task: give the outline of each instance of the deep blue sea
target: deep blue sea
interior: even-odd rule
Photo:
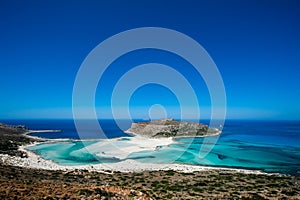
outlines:
[[[300,121],[273,121],[227,120],[224,125],[223,131],[219,139],[208,155],[204,158],[199,158],[199,151],[203,142],[204,138],[185,138],[175,139],[177,143],[161,148],[157,151],[141,151],[130,154],[127,158],[121,159],[110,157],[105,157],[97,156],[93,153],[86,150],[84,148],[97,142],[92,140],[86,141],[71,140],[67,141],[58,141],[54,143],[39,145],[29,148],[39,154],[46,159],[50,159],[62,165],[78,165],[96,163],[119,162],[125,159],[135,159],[141,162],[158,163],[184,163],[188,164],[250,169],[258,169],[267,172],[272,172],[288,174],[300,176]],[[9,124],[24,124],[30,129],[58,129],[63,131],[58,133],[34,133],[31,135],[48,138],[62,138],[79,139],[73,120],[0,120]],[[108,138],[116,138],[121,137],[125,141],[131,138],[121,130],[120,130],[113,120],[101,120],[100,123]]]

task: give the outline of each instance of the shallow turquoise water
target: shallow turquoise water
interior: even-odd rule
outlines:
[[[86,142],[74,141],[75,142],[70,141],[68,142],[60,142],[44,144],[35,145],[35,146],[28,147],[28,149],[33,151],[42,156],[42,157],[46,159],[55,161],[57,163],[65,165],[77,165],[90,163],[91,164],[95,163],[99,163],[99,160],[93,155],[87,151],[86,152],[84,147],[92,144],[96,142],[90,141]],[[81,150],[81,154],[74,154],[72,153],[77,150]]]

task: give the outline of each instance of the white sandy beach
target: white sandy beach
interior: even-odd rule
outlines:
[[[102,140],[92,145],[86,146],[86,150],[99,156],[103,156],[114,157],[119,159],[123,159],[127,158],[130,154],[137,152],[146,151],[155,151],[158,146],[167,146],[174,143],[173,139],[171,138],[162,138],[158,139],[139,137],[141,136],[136,136],[134,137],[130,137],[130,139],[125,141],[120,139],[120,138]]]

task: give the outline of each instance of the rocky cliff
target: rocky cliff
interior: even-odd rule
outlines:
[[[164,118],[166,119],[162,119],[148,122],[144,122],[132,123],[131,128],[126,131],[127,133],[135,135],[139,135],[145,137],[157,138],[160,137],[196,137],[214,135],[219,133],[220,131],[217,129],[212,129],[208,127],[208,125],[196,123],[197,122],[185,122],[177,121],[173,119],[169,118]]]

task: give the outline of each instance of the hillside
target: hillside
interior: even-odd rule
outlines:
[[[169,118],[166,118],[162,119],[148,122],[144,122],[132,123],[131,128],[126,131],[127,133],[135,135],[139,135],[145,137],[155,138],[164,137],[200,137],[213,135],[218,134],[221,132],[217,129],[209,128],[208,125],[196,123],[197,122],[187,122],[179,121]]]

